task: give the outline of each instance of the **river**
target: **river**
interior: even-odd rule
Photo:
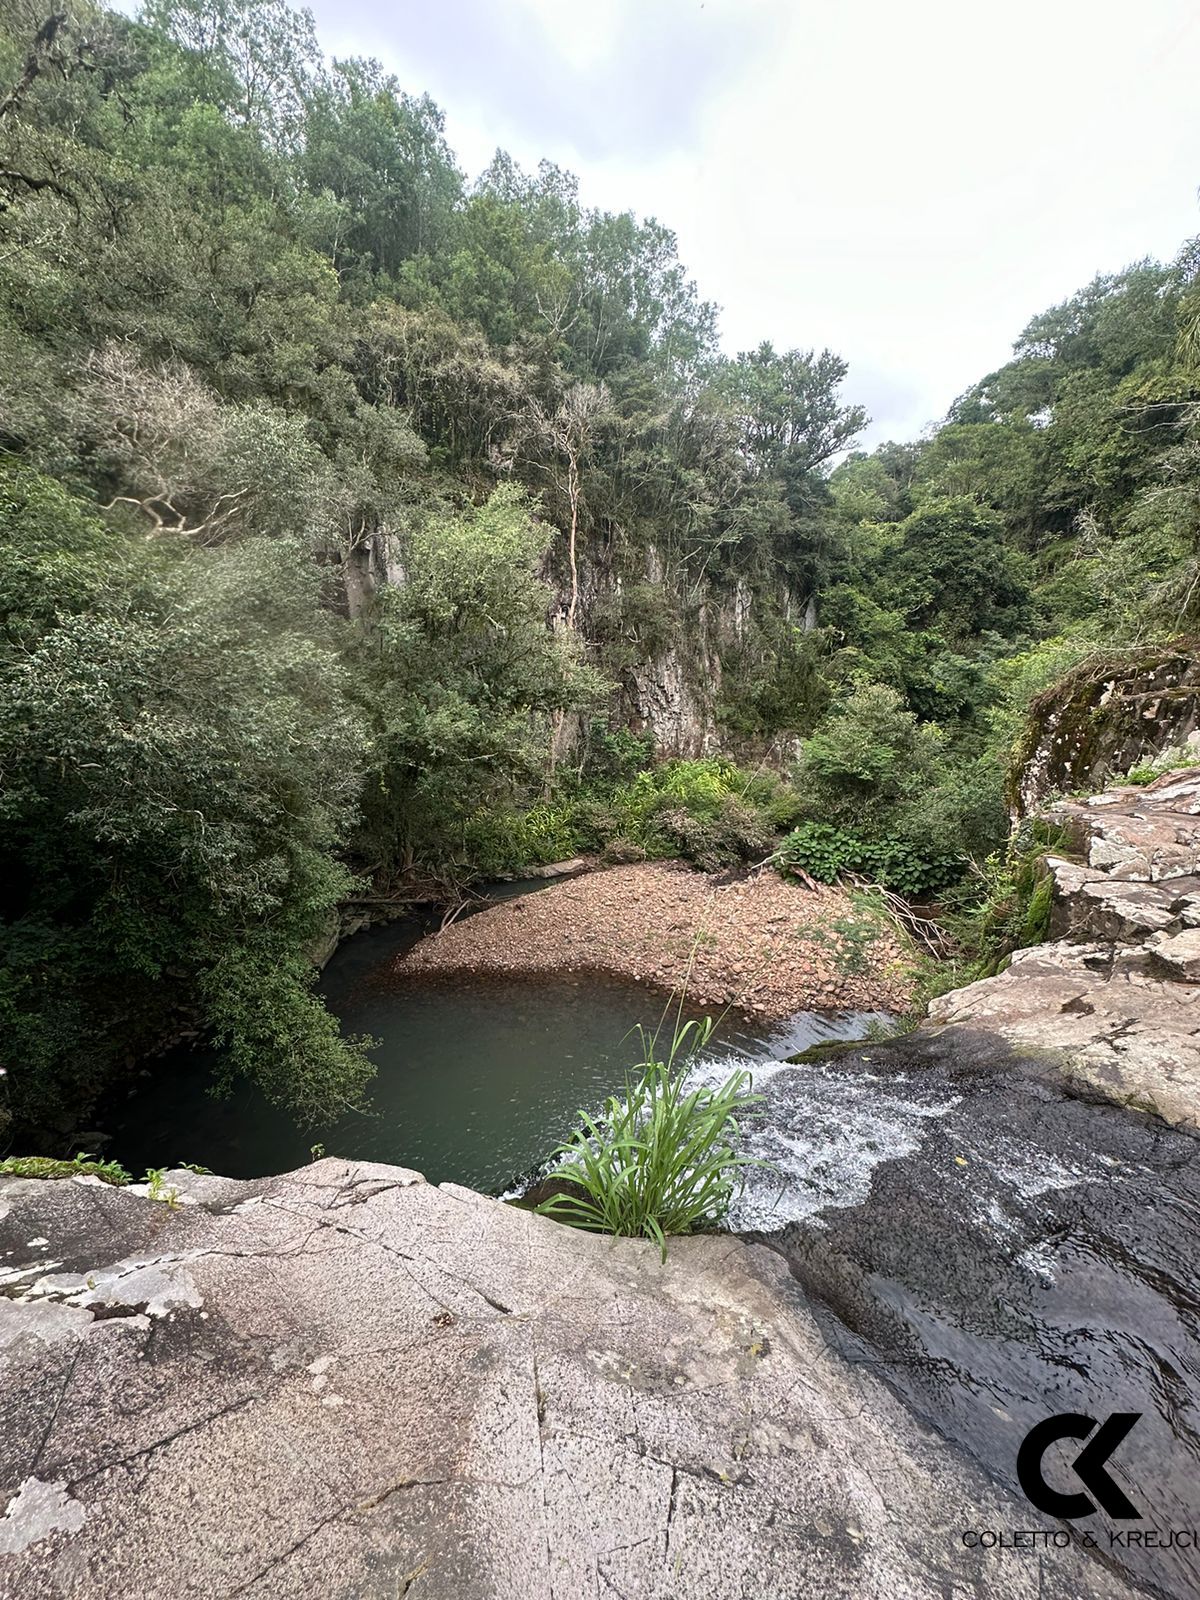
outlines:
[[[413,1167],[433,1182],[452,1181],[489,1193],[501,1193],[538,1165],[571,1133],[578,1110],[594,1111],[643,1056],[639,1030],[670,1032],[678,1009],[642,985],[587,974],[531,979],[462,978],[391,982],[395,958],[428,930],[420,919],[410,918],[354,935],[340,945],[322,975],[322,993],[347,1032],[372,1036],[378,1073],[368,1108],[328,1126],[305,1129],[246,1082],[221,1099],[210,1093],[215,1058],[205,1049],[177,1049],[130,1079],[100,1111],[106,1154],[139,1175],[145,1168],[198,1163],[230,1177],[252,1177],[290,1170],[310,1159],[314,1145],[325,1153]],[[749,1062],[776,1059],[820,1040],[861,1037],[872,1016],[803,1014],[784,1026],[757,1023],[741,1013],[723,1014],[710,1056]]]

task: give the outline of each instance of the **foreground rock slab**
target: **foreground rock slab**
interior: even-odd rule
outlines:
[[[0,1593],[6,1597],[428,1597],[451,1600],[597,1596],[740,1597],[1115,1596],[1130,1591],[1074,1548],[1039,1553],[964,1549],[963,1530],[1029,1527],[1029,1507],[1012,1503],[867,1373],[833,1354],[782,1260],[766,1249],[719,1236],[677,1242],[664,1266],[651,1246],[590,1236],[400,1169],[326,1160],[297,1173],[246,1184],[177,1172],[166,1179],[171,1202],[90,1183],[7,1180],[0,1189],[5,1298],[1,1298]]]

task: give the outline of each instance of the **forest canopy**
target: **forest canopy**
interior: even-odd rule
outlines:
[[[782,828],[821,822],[857,851],[903,864],[902,889],[941,885],[1003,839],[1005,754],[1027,699],[1094,646],[1169,637],[1200,615],[1200,245],[1099,278],[1029,322],[1006,365],[982,378],[922,440],[855,449],[867,417],[846,395],[847,365],[827,348],[721,351],[717,319],[660,221],[588,207],[573,176],[548,163],[525,173],[503,152],[475,179],[459,170],[438,107],[368,59],[326,60],[308,14],[275,0],[149,0],[135,19],[97,5],[0,0],[0,929],[0,1010],[11,1111],[24,1127],[53,1128],[127,1066],[185,1031],[212,1035],[237,1073],[313,1120],[361,1096],[371,1070],[361,1041],[345,1040],[313,991],[313,961],[347,896],[514,869],[579,849],[687,855],[705,865],[751,857]],[[683,684],[672,745],[648,705],[653,681]],[[691,772],[659,759],[705,756]]]

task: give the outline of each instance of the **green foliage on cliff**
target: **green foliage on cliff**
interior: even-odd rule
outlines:
[[[566,706],[585,708],[601,694],[602,680],[583,660],[577,640],[545,626],[552,593],[536,573],[545,542],[524,493],[508,484],[494,490],[485,504],[429,518],[402,546],[406,580],[382,591],[376,624],[352,645],[352,656],[373,730],[363,791],[359,849],[375,864],[389,868],[413,858],[460,864],[466,873],[477,863],[470,839],[472,819],[502,812],[541,787],[546,775],[556,713]]]
[[[135,19],[87,0],[51,11],[13,0],[0,11],[0,750],[4,778],[0,1001],[10,1101],[24,1121],[44,1126],[88,1102],[114,1071],[196,1024],[223,1041],[225,1062],[314,1117],[359,1096],[369,1069],[312,995],[308,957],[356,876],[383,892],[409,872],[468,876],[588,848],[616,857],[681,853],[708,867],[762,859],[791,827],[816,861],[817,827],[835,829],[841,861],[873,862],[910,890],[1000,846],[1002,767],[1028,697],[1093,648],[1171,633],[1200,613],[1197,248],[1100,279],[1029,323],[1008,363],[960,398],[929,438],[854,452],[865,416],[846,394],[842,359],[818,348],[721,353],[714,316],[659,221],[587,207],[572,176],[547,163],[527,174],[502,153],[473,182],[457,167],[437,105],[369,60],[326,61],[308,15],[277,0],[150,0]],[[662,755],[722,747],[738,761],[655,767],[645,712],[661,691],[707,720]]]

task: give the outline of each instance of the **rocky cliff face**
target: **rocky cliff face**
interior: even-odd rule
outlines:
[[[1181,639],[1166,647],[1153,646],[1090,658],[1034,700],[1017,762],[1012,798],[1018,816],[1034,811],[1052,794],[1069,794],[1098,788],[1113,775],[1129,771],[1139,761],[1184,742],[1200,728],[1200,640]]]
[[[1086,799],[1057,802],[1043,814],[1064,829],[1071,851],[1046,858],[1052,880],[1051,941],[1016,953],[1005,973],[938,998],[929,1009],[933,1022],[985,1029],[1020,1044],[1056,1054],[1064,1072],[1105,1095],[1193,1127],[1200,1123],[1200,768],[1167,773],[1146,787],[1115,787]]]
[[[610,631],[626,632],[632,660],[617,668],[619,713],[635,730],[649,733],[660,755],[693,757],[714,753],[723,743],[716,715],[729,655],[744,650],[761,607],[789,615],[797,602],[786,590],[760,596],[743,578],[727,585],[703,581],[693,585],[653,546],[618,565],[602,558],[585,564],[581,620],[584,634],[598,643],[602,659],[623,656],[619,642],[615,651]],[[656,598],[667,627],[645,629],[629,619],[625,603],[630,594]]]

